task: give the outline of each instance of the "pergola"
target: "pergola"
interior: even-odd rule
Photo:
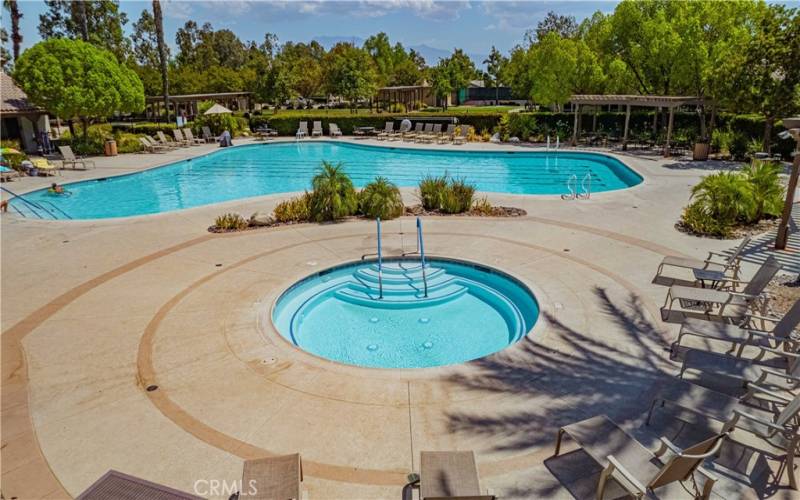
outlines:
[[[228,92],[226,93],[213,93],[178,95],[173,95],[169,96],[169,102],[174,113],[184,112],[188,117],[193,117],[199,114],[198,106],[201,101],[213,101],[234,110],[244,110],[249,111],[251,107],[252,92]],[[155,118],[160,116],[164,108],[164,101],[163,96],[146,96],[145,101],[147,118]]]
[[[430,86],[424,85],[416,85],[412,86],[395,86],[378,88],[376,100],[385,105],[399,103],[403,104],[408,111],[414,110],[418,102],[422,102],[428,105],[435,105],[436,103]]]
[[[631,106],[661,108],[669,108],[669,114],[664,156],[669,156],[671,138],[673,127],[674,113],[675,109],[684,106],[704,106],[704,98],[694,96],[664,96],[642,95],[572,95],[570,101],[574,106],[573,145],[577,144],[580,134],[580,121],[581,107],[586,105],[593,106],[613,105],[626,106],[626,112],[623,137],[622,149],[626,151],[627,147]]]

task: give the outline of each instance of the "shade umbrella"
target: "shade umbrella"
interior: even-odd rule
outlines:
[[[0,151],[1,154],[22,154],[17,150],[13,148],[7,147],[3,147]]]
[[[204,112],[204,115],[206,115],[232,113],[232,111],[223,106],[219,104],[214,104],[213,106]]]

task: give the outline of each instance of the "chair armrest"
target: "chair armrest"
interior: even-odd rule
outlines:
[[[757,383],[763,382],[767,377],[768,375],[772,375],[776,377],[785,379],[800,383],[800,377],[789,374],[785,372],[768,367],[761,367],[761,375],[756,382]]]
[[[738,408],[733,410],[734,415],[743,418],[756,422],[767,427],[772,430],[779,432],[784,432],[786,429],[769,421],[759,417],[746,413]]]
[[[656,457],[660,457],[668,450],[677,455],[681,454],[681,449],[672,443],[667,438],[662,436],[660,439],[661,445],[659,449],[655,453]]]
[[[615,459],[613,455],[609,455],[607,458],[609,465],[605,470],[609,470],[609,474],[613,476],[614,472],[618,472],[631,488],[626,487],[626,485],[621,483],[622,486],[627,490],[637,496],[647,493],[646,487],[635,477],[619,462]]]
[[[748,394],[742,399],[745,400],[750,397],[754,397],[758,398],[758,394],[762,394],[787,403],[791,401],[791,399],[783,395],[754,383],[748,383],[747,386],[749,390]]]
[[[766,346],[761,345],[757,346],[754,346],[763,351],[772,353],[778,356],[796,359],[800,358],[800,353],[793,352],[784,350],[779,348],[774,348]],[[782,340],[779,345],[784,342]],[[775,340],[780,340],[779,338]]]

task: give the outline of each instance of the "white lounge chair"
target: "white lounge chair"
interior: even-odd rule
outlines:
[[[312,137],[321,136],[323,136],[323,130],[321,121],[314,121],[313,124],[312,131],[311,133]]]
[[[296,133],[296,138],[300,139],[301,138],[308,136],[308,128],[307,123],[306,121],[302,121],[299,123],[299,127]]]
[[[192,145],[192,142],[185,138],[184,137],[180,129],[173,129],[173,135],[176,143],[180,144],[182,146],[188,146]]]
[[[166,135],[162,131],[158,131],[157,130],[156,135],[159,141],[162,145],[173,147],[177,147],[181,146],[181,144],[175,141],[171,141],[167,139]]]
[[[716,252],[710,251],[705,259],[699,259],[675,256],[666,256],[659,265],[652,283],[669,286],[677,284],[688,285],[693,284],[685,280],[663,275],[665,268],[678,268],[704,272],[699,275],[723,278],[727,277],[738,278],[740,255],[752,239],[746,236],[732,253],[728,255]],[[698,276],[695,271],[695,279]]]
[[[379,140],[385,140],[389,138],[393,135],[393,128],[394,122],[385,122],[385,126],[384,130],[379,132],[377,136],[378,141]]]
[[[343,136],[341,131],[336,123],[329,123],[329,135],[332,137],[339,137]]]
[[[206,141],[203,139],[199,138],[195,138],[191,129],[187,128],[186,128],[182,130],[184,136],[186,140],[193,144],[204,144]]]
[[[203,138],[206,142],[207,143],[211,143],[218,142],[220,137],[213,134],[208,126],[203,126],[202,128]]]

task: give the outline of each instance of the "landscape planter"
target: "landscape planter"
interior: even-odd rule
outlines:
[[[693,161],[705,161],[708,159],[709,151],[709,143],[703,143],[699,142],[694,144],[693,153]]]

